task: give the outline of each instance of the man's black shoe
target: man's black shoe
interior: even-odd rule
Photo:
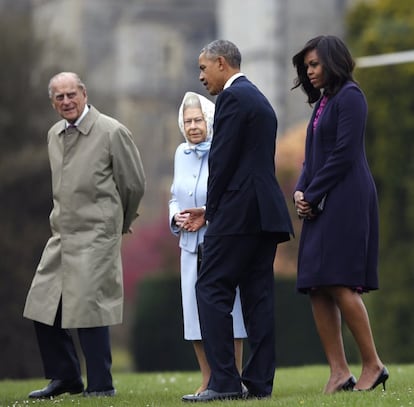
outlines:
[[[247,400],[248,399],[255,399],[259,400],[266,399],[270,399],[271,397],[272,396],[268,394],[266,395],[255,395],[251,393],[248,391],[244,392],[243,391],[243,396],[242,398]]]
[[[44,388],[40,390],[36,390],[31,392],[28,397],[38,399],[43,399],[55,397],[61,394],[66,393],[75,394],[82,393],[84,389],[83,381],[79,378],[80,379],[68,380],[63,380],[57,379],[51,380],[49,384]]]
[[[86,397],[110,397],[115,396],[116,392],[116,390],[115,389],[111,389],[109,390],[97,391],[93,391],[85,390],[82,394]]]
[[[242,398],[242,394],[238,392],[218,392],[208,389],[204,391],[197,394],[190,394],[182,396],[182,401],[187,402],[207,402],[215,400],[227,400],[238,399]]]

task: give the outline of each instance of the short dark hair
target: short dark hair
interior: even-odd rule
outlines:
[[[355,66],[355,63],[346,45],[340,38],[330,35],[325,36],[321,35],[312,39],[307,42],[302,50],[292,57],[292,62],[297,71],[297,77],[294,81],[294,86],[292,89],[299,87],[308,95],[308,103],[312,104],[321,98],[321,90],[313,87],[309,80],[304,62],[305,55],[310,51],[316,50],[323,68],[325,83],[324,90],[324,94],[328,96],[334,96],[348,80],[355,82],[352,73]]]
[[[239,50],[235,44],[227,40],[216,40],[211,42],[207,45],[202,48],[201,53],[205,53],[208,58],[212,58],[222,56],[232,68],[240,69],[241,63],[241,54]]]

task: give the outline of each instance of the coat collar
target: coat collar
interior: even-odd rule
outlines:
[[[231,86],[235,80],[236,80],[241,77],[242,77],[246,76],[242,73],[240,72],[233,75],[233,76],[229,78],[225,84],[223,89],[225,89]]]
[[[78,130],[81,134],[86,135],[89,133],[93,125],[96,121],[100,114],[100,112],[90,104],[88,113],[86,115],[82,120],[77,127]],[[56,133],[59,135],[64,134],[65,130],[66,121],[63,119],[57,123],[56,126]]]

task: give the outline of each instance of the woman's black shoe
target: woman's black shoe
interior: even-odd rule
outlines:
[[[352,391],[356,383],[356,378],[353,376],[351,376],[347,381],[338,388],[338,391]]]
[[[389,377],[389,373],[386,367],[384,366],[382,370],[374,384],[373,384],[369,390],[373,390],[380,384],[384,385],[383,386],[383,390],[385,391],[385,383],[386,381]]]
[[[354,391],[370,391],[374,390],[377,386],[381,384],[383,385],[383,389],[384,391],[386,390],[385,383],[388,379],[389,377],[389,373],[386,367],[384,366],[379,375],[374,383],[370,388],[366,389],[354,389]]]

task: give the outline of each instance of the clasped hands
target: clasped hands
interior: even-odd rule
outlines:
[[[299,218],[302,219],[312,219],[316,217],[316,214],[313,212],[312,207],[304,198],[304,193],[301,191],[295,191],[294,196],[294,201],[296,210]]]
[[[204,216],[205,210],[204,208],[190,208],[182,211],[174,215],[174,220],[177,226],[187,231],[192,232],[198,231],[202,227],[206,224]]]

